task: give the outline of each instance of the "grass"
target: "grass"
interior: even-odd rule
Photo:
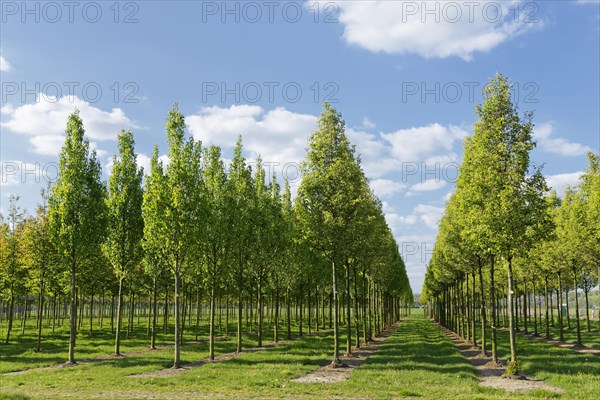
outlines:
[[[351,376],[347,381],[335,383],[298,383],[291,380],[309,372],[330,361],[333,338],[330,332],[304,338],[259,352],[247,353],[227,361],[202,366],[168,378],[131,378],[127,376],[169,367],[172,363],[172,349],[144,353],[125,358],[63,369],[39,370],[20,375],[1,376],[0,398],[29,399],[62,398],[77,399],[184,398],[353,398],[485,399],[513,399],[545,398],[558,396],[543,391],[514,395],[503,391],[478,387],[475,371],[449,340],[428,320],[419,315],[413,315],[402,322],[397,330]],[[593,399],[600,390],[600,359],[519,336],[517,342],[525,374],[544,378],[550,383],[565,389],[565,393],[559,397],[566,399]],[[208,357],[208,343],[199,343],[183,347],[182,358],[184,363]],[[231,339],[217,342],[217,353],[235,351],[235,340]],[[508,335],[500,331],[500,355],[505,356],[508,350]],[[244,343],[249,346],[256,343],[250,335]]]

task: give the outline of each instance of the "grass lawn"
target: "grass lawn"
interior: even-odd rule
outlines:
[[[68,398],[72,399],[195,398],[313,398],[317,399],[344,398],[352,399],[361,398],[389,399],[402,398],[443,399],[522,399],[556,397],[567,399],[593,399],[600,391],[600,359],[522,337],[518,337],[518,346],[525,371],[528,375],[545,378],[549,383],[566,389],[563,395],[555,395],[542,391],[516,395],[497,390],[478,387],[475,369],[458,352],[451,342],[428,320],[419,315],[414,315],[402,322],[399,327],[362,366],[355,370],[348,381],[333,383],[300,383],[290,381],[315,369],[329,361],[333,339],[331,333],[308,337],[259,352],[249,353],[227,361],[205,365],[168,378],[132,378],[127,376],[169,367],[172,363],[172,349],[140,354],[126,358],[70,368],[33,371],[26,374],[0,377],[2,398]],[[183,347],[182,358],[185,363],[208,356],[208,343],[201,343]],[[217,342],[217,353],[235,351],[234,339]],[[500,355],[507,355],[508,335],[500,332]],[[253,339],[248,337],[247,344],[253,346]]]

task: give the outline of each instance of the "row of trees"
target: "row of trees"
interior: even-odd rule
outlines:
[[[134,298],[150,307],[151,345],[154,349],[160,297],[164,297],[163,315],[168,319],[169,301],[174,306],[174,367],[179,367],[183,326],[195,308],[198,321],[203,299],[208,299],[210,355],[214,359],[215,319],[218,299],[224,297],[237,303],[237,351],[242,351],[244,305],[256,303],[258,346],[263,344],[263,314],[270,303],[275,340],[279,339],[280,310],[284,310],[288,338],[291,334],[291,308],[299,302],[300,320],[307,301],[309,315],[316,305],[317,322],[320,305],[323,319],[326,301],[332,310],[335,339],[333,365],[339,365],[339,290],[343,291],[347,335],[346,352],[361,344],[399,317],[401,307],[412,304],[412,294],[402,259],[382,211],[381,203],[371,191],[357,155],[348,140],[340,113],[325,103],[318,130],[311,136],[297,197],[293,200],[287,180],[282,191],[275,176],[266,177],[260,157],[253,170],[244,157],[240,137],[227,170],[223,162],[220,147],[205,147],[185,133],[185,119],[176,106],[168,112],[166,128],[168,164],[162,163],[156,146],[146,176],[137,163],[133,133],[123,130],[118,137],[118,154],[114,156],[108,184],[102,181],[100,165],[84,134],[83,122],[77,111],[69,116],[64,146],[59,157],[59,178],[43,195],[35,216],[26,216],[18,205],[18,198],[12,197],[6,218],[1,221],[2,258],[1,281],[8,325],[6,343],[10,341],[16,299],[37,295],[37,351],[41,350],[43,310],[56,312],[58,303],[69,293],[69,362],[75,362],[76,333],[81,323],[82,307],[87,301],[93,319],[95,295],[101,297],[100,315],[104,315],[106,294],[116,295],[116,315],[115,354],[120,354],[126,293],[131,301],[127,311],[133,312]]]
[[[505,309],[508,315],[511,357],[508,372],[513,374],[519,371],[515,341],[517,293],[523,294],[523,318],[526,330],[532,294],[533,298],[535,329],[537,333],[537,295],[544,295],[547,337],[549,333],[549,296],[556,290],[560,336],[562,341],[563,319],[561,309],[562,293],[568,294],[567,281],[575,292],[577,303],[577,288],[584,288],[586,295],[597,282],[600,261],[600,173],[597,154],[588,154],[589,166],[578,187],[567,189],[564,199],[560,200],[554,191],[550,192],[540,169],[531,169],[529,155],[535,144],[532,137],[532,113],[520,116],[511,99],[511,83],[505,76],[498,75],[485,87],[483,104],[477,107],[478,121],[475,125],[474,135],[465,140],[463,161],[460,167],[456,190],[446,205],[431,261],[428,266],[421,301],[429,305],[432,316],[477,344],[476,314],[479,313],[482,355],[487,355],[486,326],[491,329],[491,350],[493,362],[498,363],[497,346],[497,329],[500,323],[499,311]],[[578,344],[581,344],[579,306],[575,305]]]

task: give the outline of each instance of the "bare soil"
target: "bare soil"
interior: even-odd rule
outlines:
[[[453,332],[439,325],[439,329],[450,338],[462,355],[475,367],[476,371],[480,378],[479,385],[483,387],[488,387],[498,389],[502,389],[508,392],[526,392],[539,389],[555,393],[564,393],[563,389],[548,384],[542,380],[527,377],[523,375],[516,377],[509,377],[505,375],[505,363],[502,359],[495,363],[491,357],[482,355],[481,350],[472,348],[472,344],[463,339]]]
[[[362,364],[370,355],[374,353],[377,349],[398,327],[397,323],[384,330],[380,336],[375,338],[365,346],[354,350],[351,357],[344,356],[340,357],[341,366],[333,366],[330,364],[325,365],[305,375],[295,379],[292,381],[304,383],[314,383],[319,382],[323,383],[340,382],[348,379],[354,370]]]

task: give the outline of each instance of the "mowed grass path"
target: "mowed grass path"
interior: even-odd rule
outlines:
[[[171,364],[172,351],[165,350],[71,368],[35,371],[21,375],[0,377],[2,398],[136,399],[141,398],[165,399],[198,398],[305,398],[390,399],[411,398],[434,399],[521,399],[557,397],[545,392],[512,395],[503,391],[478,387],[475,370],[458,352],[452,343],[427,319],[415,315],[404,320],[399,327],[351,376],[347,381],[335,383],[299,383],[290,381],[315,369],[329,361],[333,339],[331,333],[308,337],[270,349],[244,355],[221,363],[209,364],[166,378],[132,378],[127,376],[164,368]],[[600,360],[584,361],[587,356],[522,337],[519,341],[520,350],[529,352],[530,356],[522,356],[526,373],[547,378],[549,383],[565,388],[565,393],[559,398],[570,399],[592,399],[600,390]],[[209,355],[206,343],[186,346],[185,361],[197,360]],[[234,340],[217,342],[217,353],[234,351]],[[505,346],[503,342],[501,349],[504,354]]]

